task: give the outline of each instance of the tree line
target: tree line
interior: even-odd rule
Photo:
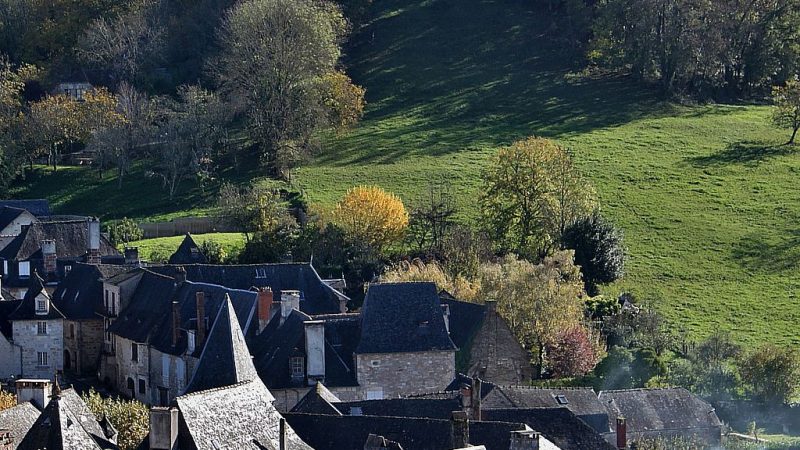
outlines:
[[[133,164],[141,162],[146,174],[160,180],[171,199],[183,180],[209,180],[223,161],[228,165],[244,154],[257,154],[265,172],[288,180],[291,170],[317,150],[319,133],[328,129],[343,130],[355,124],[364,112],[364,90],[353,83],[340,66],[341,46],[351,27],[336,3],[301,0],[204,1],[180,9],[181,1],[159,2],[143,0],[117,5],[115,1],[78,11],[63,6],[7,0],[0,1],[0,51],[6,54],[0,62],[0,169],[7,184],[44,155],[55,171],[62,153],[83,149],[89,152],[100,178],[106,169],[115,168],[120,183]],[[11,30],[23,23],[32,25],[26,33],[45,34],[43,27],[51,21],[48,10],[65,14],[60,20],[86,20],[84,28],[64,26],[54,40],[20,40]],[[73,81],[75,71],[79,79],[92,81],[96,87],[79,98],[49,91],[60,81]],[[30,45],[35,41],[60,57],[49,59]],[[198,34],[185,34],[189,25],[194,25]],[[206,45],[202,52],[196,47],[198,39]],[[183,57],[194,62],[178,62]]]

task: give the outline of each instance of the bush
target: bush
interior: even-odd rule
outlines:
[[[797,352],[790,348],[780,348],[771,344],[767,344],[753,351],[744,357],[740,363],[740,372],[748,390],[754,399],[765,401],[787,403],[796,396],[800,387],[800,359]]]
[[[203,241],[199,248],[201,252],[206,257],[208,264],[222,264],[227,260],[228,256],[226,251],[220,243],[212,239],[208,239]]]
[[[548,365],[553,376],[558,378],[583,376],[592,370],[599,360],[598,346],[588,329],[584,326],[576,326],[571,328],[562,330],[557,334],[554,340],[547,345],[547,355]]]
[[[598,291],[598,284],[610,283],[622,277],[624,272],[624,250],[622,232],[596,213],[579,221],[567,228],[562,238],[562,247],[575,250],[575,264],[580,265],[587,291],[590,295],[596,295]]]
[[[111,241],[115,246],[141,240],[143,236],[143,232],[142,230],[135,221],[126,217],[109,227],[109,237]]]
[[[105,398],[91,388],[89,394],[81,396],[89,408],[99,421],[105,416],[118,431],[118,443],[120,450],[132,450],[138,447],[149,432],[149,412],[147,406],[135,400],[125,400],[118,397],[112,398]]]

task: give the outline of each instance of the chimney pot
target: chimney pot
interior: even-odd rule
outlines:
[[[623,450],[627,449],[627,432],[626,421],[624,417],[621,416],[616,419],[616,427],[617,447],[619,450]]]
[[[272,318],[273,298],[273,293],[270,287],[267,287],[258,289],[258,302],[257,306],[258,310],[258,318],[259,322],[258,331],[260,334]]]
[[[205,302],[205,296],[203,291],[197,291],[196,294],[196,319],[197,323],[196,346],[198,347],[202,347],[204,340],[206,332],[205,325],[205,312],[204,308]]]
[[[57,263],[56,244],[55,240],[49,239],[41,241],[41,249],[43,257],[44,272],[45,276],[55,274],[57,270]]]
[[[292,310],[300,310],[300,306],[301,294],[299,291],[281,291],[281,325],[291,313]]]
[[[88,251],[87,264],[101,264],[100,247],[100,223],[98,219],[90,216],[87,223],[88,229]]]

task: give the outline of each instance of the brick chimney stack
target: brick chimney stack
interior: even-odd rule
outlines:
[[[101,264],[100,247],[100,223],[98,219],[93,217],[90,217],[87,222],[88,230],[88,249],[87,263],[96,265]]]
[[[205,325],[205,296],[203,291],[197,291],[196,294],[196,314],[197,326],[196,343],[195,345],[199,348],[203,348],[202,347],[206,333]]]
[[[451,444],[453,449],[461,449],[469,446],[469,420],[466,413],[462,411],[453,411],[451,421],[452,430],[451,432],[452,440]]]
[[[258,293],[258,302],[257,306],[259,323],[258,328],[258,333],[262,332],[272,318],[273,300],[273,293],[270,287],[266,287],[264,288],[259,288]]]
[[[172,346],[176,347],[178,343],[179,337],[180,318],[179,305],[178,301],[173,301],[172,304]]]
[[[50,274],[51,275],[55,274],[57,270],[57,265],[56,244],[55,240],[48,239],[41,242],[41,251],[43,256],[44,274],[46,280]]]
[[[623,450],[627,449],[627,429],[625,417],[619,416],[616,421],[616,433],[617,447],[619,450]]]

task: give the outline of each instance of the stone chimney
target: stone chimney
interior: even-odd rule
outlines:
[[[176,269],[175,276],[174,274],[174,279],[177,284],[184,283],[186,280],[186,271],[184,267],[180,266],[179,265]]]
[[[56,244],[55,240],[48,239],[41,242],[41,250],[43,257],[44,273],[45,277],[43,278],[47,279],[49,275],[54,275],[57,271],[57,265]]]
[[[509,450],[539,450],[540,437],[539,433],[530,429],[523,430],[512,431],[511,436]]]
[[[172,304],[172,346],[175,347],[177,346],[179,338],[180,316],[180,310],[178,301],[173,301]]]
[[[273,293],[270,287],[259,288],[258,293],[258,302],[257,306],[259,326],[258,327],[258,333],[262,332],[272,318],[273,298]]]
[[[131,266],[139,267],[140,263],[138,247],[125,247],[124,254],[125,264]]]
[[[17,395],[17,403],[22,404],[30,401],[42,410],[49,402],[49,398],[52,390],[52,384],[51,380],[45,379],[18,379],[15,384]]]
[[[466,413],[462,411],[453,411],[451,420],[452,432],[451,430],[452,448],[457,449],[465,448],[469,446],[469,420]]]
[[[281,417],[279,421],[279,450],[288,450],[287,434],[287,430],[285,418]]]
[[[471,415],[472,411],[472,387],[465,383],[461,385],[460,392],[462,407],[465,412]]]
[[[88,249],[87,264],[101,264],[100,247],[100,223],[98,219],[93,217],[90,217],[87,222],[88,230]]]
[[[149,446],[150,450],[171,450],[176,447],[178,432],[178,412],[177,408],[160,407],[152,407],[150,411],[150,423]]]
[[[281,291],[281,319],[280,323],[282,325],[291,313],[292,310],[300,310],[300,292],[295,290],[291,290],[287,291]]]
[[[624,417],[621,416],[616,418],[616,435],[617,447],[619,450],[623,450],[627,449],[627,430],[626,421]]]
[[[196,319],[197,323],[196,340],[196,346],[202,347],[206,333],[205,312],[205,296],[203,291],[197,291],[196,294]]]
[[[309,386],[315,385],[317,381],[324,382],[325,376],[325,342],[324,333],[325,329],[323,320],[311,320],[304,322],[306,363],[307,367],[306,372]]]
[[[472,419],[476,421],[481,421],[482,419],[481,393],[482,389],[482,381],[477,377],[473,379],[472,394]]]
[[[445,326],[448,333],[450,332],[450,309],[449,304],[443,303],[441,305]]]

